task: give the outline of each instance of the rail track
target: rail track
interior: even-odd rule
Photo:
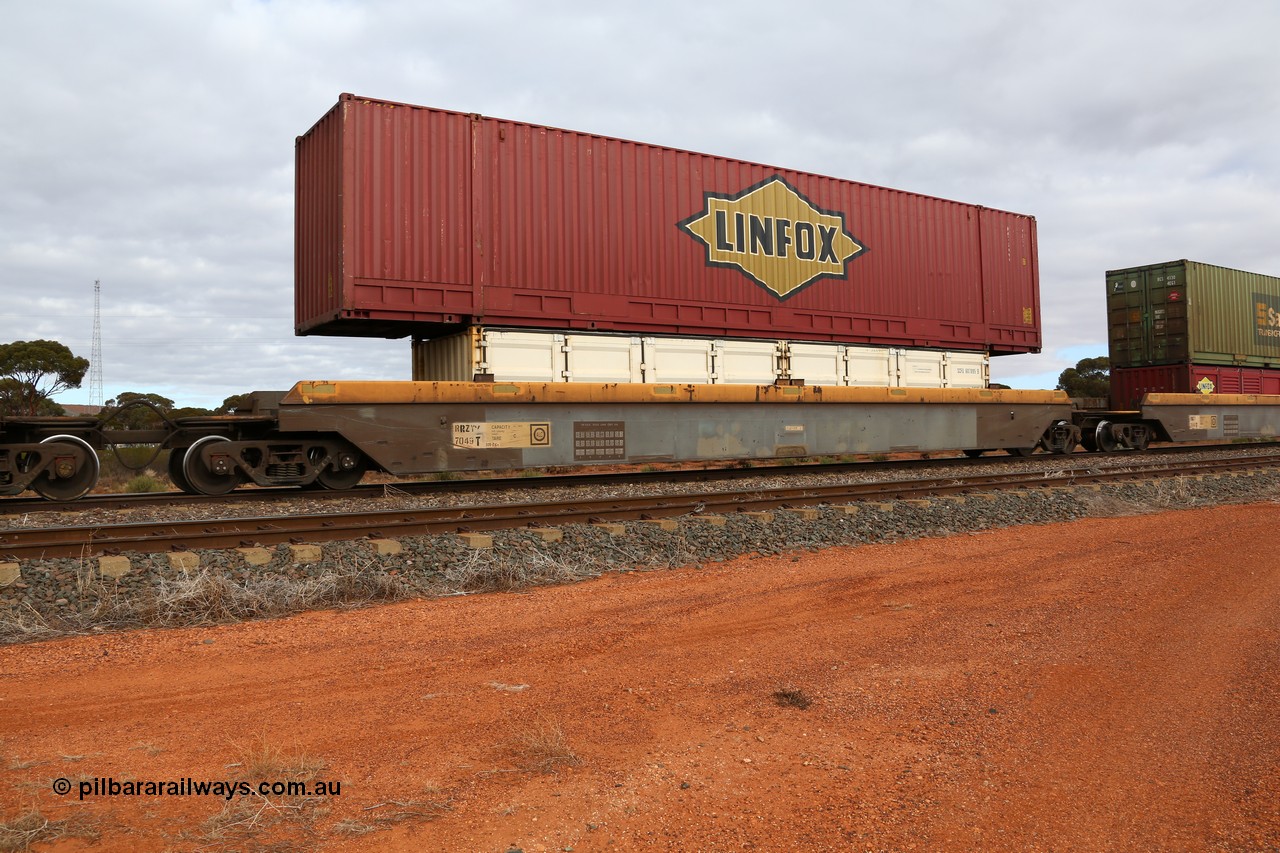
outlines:
[[[1269,453],[1196,461],[1192,463],[1099,470],[1091,457],[1063,458],[1064,466],[1051,471],[951,473],[925,478],[727,491],[559,501],[344,512],[212,520],[155,521],[121,524],[12,529],[0,531],[0,558],[30,559],[134,552],[141,553],[356,539],[368,537],[395,537],[596,522],[606,522],[790,508],[861,501],[918,498],[1020,488],[1043,488],[1149,478],[1220,473],[1280,465],[1280,454]]]
[[[943,468],[964,471],[1064,457],[1040,455],[1029,457],[995,455],[972,458],[961,456],[897,460],[824,463],[770,464],[748,467],[718,467],[583,474],[553,474],[538,476],[493,476],[470,479],[426,481],[399,481],[387,484],[367,484],[344,490],[281,488],[243,488],[224,495],[210,496],[173,491],[144,493],[89,495],[73,502],[57,502],[34,496],[0,497],[0,516],[105,509],[131,509],[161,505],[185,506],[306,500],[374,500],[386,497],[389,491],[415,495],[479,493],[512,489],[546,489],[626,483],[717,482],[764,476],[781,477],[800,475],[856,472],[867,473]],[[1190,453],[1241,450],[1240,444],[1198,445],[1176,445],[1154,446],[1139,455],[1128,451],[1109,454],[1076,454],[1065,458],[1074,464],[1077,457],[1091,459],[1123,459],[1126,465],[1159,467],[1165,460]],[[1249,446],[1261,450],[1269,448],[1280,454],[1280,442],[1267,442]]]

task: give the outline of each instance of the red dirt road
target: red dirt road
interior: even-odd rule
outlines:
[[[1277,506],[1258,504],[1036,527],[608,578],[569,587],[431,601],[202,629],[133,632],[0,648],[0,819],[36,805],[51,820],[80,816],[102,835],[96,844],[63,838],[51,850],[265,849],[273,840],[331,850],[817,850],[1262,850],[1280,847],[1280,551]],[[243,756],[265,745],[325,762],[318,778],[342,781],[341,795],[293,809],[247,798],[233,818],[206,824],[223,806],[215,797],[59,797],[49,791],[52,778],[154,780],[245,778]],[[779,705],[772,694],[791,687],[813,700],[808,709]]]

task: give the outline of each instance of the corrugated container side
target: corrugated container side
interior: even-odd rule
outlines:
[[[1280,278],[1191,261],[1183,260],[1107,272],[1109,345],[1112,365],[1119,368],[1169,364],[1208,364],[1280,367]]]
[[[1280,367],[1280,335],[1280,315],[1280,278],[1190,261],[1186,261],[1189,290],[1189,360],[1193,363],[1245,364]]]
[[[478,330],[469,330],[464,332],[425,340],[413,340],[412,345],[412,378],[416,381],[473,381],[478,371],[478,349],[474,338]]]
[[[342,201],[343,195],[342,106],[341,102],[321,118],[305,137],[298,137],[295,152],[295,317],[311,326],[331,322],[336,319],[348,296],[343,291],[345,278],[342,264],[344,256]]]
[[[1038,268],[1038,245],[1035,219],[983,207],[980,211],[984,319],[989,329],[990,347],[995,350],[1038,351],[1040,344],[1041,313]]]
[[[426,312],[463,316],[473,310],[472,263],[471,119],[464,115],[402,107],[373,107],[351,100],[343,103],[347,138],[347,253],[353,285],[348,297],[352,310]]]
[[[1280,394],[1280,369],[1241,366],[1172,364],[1129,368],[1115,368],[1111,370],[1112,408],[1129,410],[1138,408],[1144,395],[1150,393]]]
[[[298,329],[302,333],[435,336],[452,325],[479,324],[716,337],[760,337],[763,330],[781,339],[996,351],[1038,351],[1040,342],[1034,219],[1028,217],[895,190],[751,163],[570,131],[343,96],[329,123],[298,139],[299,182],[320,168],[309,161],[340,157],[340,186],[320,183],[321,203],[299,206]],[[711,202],[750,196],[758,190],[774,199],[763,218],[762,239],[778,248],[736,255],[762,265],[749,274],[739,265],[711,259],[711,244],[690,230],[692,222],[712,220]],[[787,284],[770,278],[787,264],[768,255],[797,259],[807,238],[812,256],[816,232],[784,231],[807,216],[829,217],[853,251],[834,272]],[[336,231],[311,220],[339,216],[343,250],[340,303],[335,316],[327,280],[304,255],[319,257]]]

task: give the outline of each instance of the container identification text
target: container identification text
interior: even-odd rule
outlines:
[[[550,424],[545,422],[491,422],[471,423],[459,422],[452,425],[452,444],[455,448],[478,449],[499,449],[545,447],[551,445]]]

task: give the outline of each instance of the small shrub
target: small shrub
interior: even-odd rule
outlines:
[[[772,694],[773,698],[778,705],[784,707],[794,707],[803,710],[809,708],[813,701],[801,690],[794,688],[785,688],[776,691]]]
[[[151,472],[147,471],[131,478],[125,485],[125,493],[149,493],[165,491],[167,487],[164,482]]]
[[[135,446],[127,445],[105,449],[99,454],[100,468],[99,479],[95,492],[117,492],[125,489],[126,485],[142,473],[157,477],[153,470],[165,470],[169,451],[157,452],[154,446]]]

